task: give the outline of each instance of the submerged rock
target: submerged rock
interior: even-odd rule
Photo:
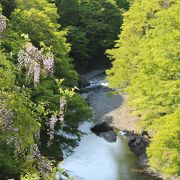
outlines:
[[[99,136],[104,138],[106,141],[111,142],[116,142],[117,138],[117,136],[115,132],[113,131],[106,131],[108,132],[103,132],[99,134]]]
[[[117,140],[117,136],[115,132],[114,131],[113,132],[114,128],[110,126],[110,124],[106,122],[101,122],[103,123],[97,124],[93,127],[92,126],[91,131],[95,133],[97,135],[101,137],[102,137],[109,142],[115,142]]]

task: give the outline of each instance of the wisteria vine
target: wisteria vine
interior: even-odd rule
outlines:
[[[54,57],[52,53],[51,53],[49,49],[48,50],[44,48],[40,49],[40,50],[34,46],[30,41],[26,42],[22,49],[19,51],[18,56],[18,61],[20,65],[24,65],[27,69],[28,71],[27,75],[29,76],[33,75],[34,79],[34,84],[36,85],[40,82],[40,78],[41,68],[42,66],[48,73],[52,74],[53,73],[54,63]],[[65,97],[60,98],[59,112],[55,114],[52,114],[50,118],[47,123],[47,124],[49,127],[47,132],[50,137],[50,143],[54,138],[54,129],[57,122],[58,121],[62,122],[64,119],[64,114],[65,108],[67,101]]]
[[[14,133],[20,132],[19,131],[19,129],[14,127],[13,123],[14,121],[14,115],[13,113],[8,106],[4,104],[2,100],[0,98],[0,118],[2,121],[1,131],[10,131]],[[32,156],[33,160],[37,162],[40,175],[48,177],[52,171],[53,169],[53,168],[50,161],[49,160],[44,158],[41,154],[37,144],[34,144],[34,148],[32,150]],[[24,158],[25,154],[21,144],[21,140],[17,138],[15,136],[7,139],[6,142],[8,144],[14,144],[16,148],[18,159]],[[39,140],[40,136],[40,132],[38,130],[35,134],[35,139],[38,140]]]
[[[39,165],[39,173],[42,175],[44,175],[48,177],[51,172],[52,172],[53,168],[51,165],[50,161],[47,160],[43,158],[37,144],[35,144],[33,150],[32,155],[33,159],[37,160],[37,161]]]
[[[1,15],[0,16],[0,35],[6,28],[6,20],[5,16]]]
[[[18,55],[18,61],[20,65],[24,65],[28,70],[28,76],[29,76],[33,75],[34,79],[34,84],[36,85],[40,82],[40,78],[41,68],[42,66],[47,72],[52,74],[53,72],[54,62],[54,58],[53,54],[49,51],[48,52],[44,51],[44,48],[40,49],[40,50],[34,46],[31,42],[26,42],[25,44],[19,52]]]
[[[52,141],[53,139],[54,141],[55,127],[55,126],[58,121],[62,123],[63,123],[64,119],[64,115],[67,102],[67,99],[65,97],[61,97],[63,98],[60,98],[59,111],[57,114],[52,114],[50,118],[47,123],[47,124],[49,127],[47,131],[49,132],[47,132],[50,138],[49,139],[48,145],[50,145]]]
[[[26,67],[27,71],[27,75],[33,77],[33,81],[35,86],[40,82],[40,78],[42,69],[46,71],[47,73],[52,74],[53,74],[54,68],[54,56],[50,49],[44,46],[44,47],[40,49],[36,48],[29,40],[23,45],[18,53],[18,62],[20,66],[22,66]],[[60,98],[59,109],[60,110],[56,113],[52,114],[48,121],[48,132],[47,132],[50,138],[49,143],[51,144],[52,140],[54,140],[55,128],[55,126],[58,121],[62,123],[64,120],[64,115],[67,103],[67,98],[64,96]],[[0,98],[0,119],[2,123],[1,126],[1,130],[4,131],[10,131],[14,133],[18,133],[19,129],[14,127],[14,114],[12,110],[6,105],[3,105],[3,104]],[[50,161],[44,158],[41,154],[37,144],[34,144],[34,148],[32,147],[31,146],[32,153],[31,155],[33,159],[37,162],[38,166],[39,173],[43,176],[49,176],[53,169],[53,166],[52,166]],[[7,140],[7,144],[14,143],[17,149],[17,152],[18,158],[24,158],[25,154],[19,139],[14,136],[8,139]],[[6,28],[7,25],[5,16],[4,16],[0,14],[0,39],[2,36],[2,34]],[[39,142],[40,138],[40,131],[38,131],[34,134],[35,140],[35,141]],[[30,153],[29,156],[30,158]]]
[[[13,124],[13,118],[14,116],[12,112],[8,107],[3,104],[1,100],[0,101],[0,117],[2,120],[2,130],[4,131],[8,130],[12,130],[14,129]]]
[[[13,123],[14,123],[14,114],[13,112],[8,105],[9,104],[4,103],[4,101],[2,97],[0,100],[0,119],[2,124],[1,125],[1,130],[4,131],[10,131],[15,133],[19,131],[19,129],[15,127]],[[11,139],[12,140],[8,139],[8,143],[9,142],[13,140]]]

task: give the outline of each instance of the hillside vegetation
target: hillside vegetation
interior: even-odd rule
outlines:
[[[150,146],[147,150],[150,166],[155,170],[167,174],[180,176],[180,106],[180,53],[179,49],[180,45],[180,2],[177,0],[153,0],[149,1],[143,0],[134,0],[134,1],[129,11],[124,14],[124,22],[122,26],[122,31],[114,49],[106,51],[113,61],[114,59],[112,69],[107,71],[111,87],[118,87],[121,92],[126,92],[129,97],[129,105],[133,108],[133,112],[139,116],[141,120],[141,128],[148,130],[153,137]]]

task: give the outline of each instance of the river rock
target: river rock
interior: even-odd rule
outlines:
[[[115,142],[117,140],[117,136],[115,132],[114,131],[113,132],[114,128],[110,126],[110,124],[106,122],[101,122],[103,123],[96,124],[93,128],[92,126],[91,131],[95,133],[97,135],[101,137],[102,137],[109,142]]]
[[[116,142],[117,138],[117,136],[115,132],[113,131],[106,131],[108,132],[103,132],[99,134],[99,136],[104,138],[106,141],[111,142]]]
[[[97,124],[91,128],[91,131],[98,135],[103,132],[112,131],[113,131],[113,127],[111,127],[109,123],[105,122],[101,122],[103,123]]]
[[[90,86],[90,83],[84,75],[80,75],[79,80],[78,82],[79,86],[80,89],[85,87]]]
[[[147,131],[143,130],[141,134],[141,136],[147,139],[151,138],[148,133]]]
[[[125,130],[121,130],[120,133],[122,136],[128,136],[129,134],[129,132]]]
[[[143,154],[139,156],[139,165],[142,167],[147,167],[148,161],[147,155],[145,154]]]
[[[142,138],[137,136],[131,136],[129,139],[129,140],[128,144],[131,149],[135,154],[139,156],[143,154],[145,154],[146,149],[148,142]]]

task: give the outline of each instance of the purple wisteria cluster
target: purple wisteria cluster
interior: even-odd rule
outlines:
[[[40,151],[37,144],[34,144],[34,146],[32,154],[33,158],[40,160],[42,158],[41,155]]]
[[[6,28],[6,20],[5,16],[1,15],[0,16],[0,33],[2,33]]]
[[[60,98],[59,112],[58,115],[53,114],[53,116],[52,114],[47,124],[48,125],[49,125],[48,133],[50,137],[50,142],[48,143],[52,143],[51,142],[54,138],[55,129],[54,129],[56,124],[58,121],[63,122],[64,120],[64,115],[65,109],[67,102],[66,98],[64,97]]]
[[[28,71],[28,76],[33,75],[34,77],[34,84],[35,84],[39,83],[40,79],[41,66],[42,67],[47,71],[47,72],[52,74],[53,73],[54,61],[54,57],[52,53],[50,52],[44,53],[43,50],[40,50],[33,45],[33,44],[29,42],[28,41],[20,51],[19,50],[18,57],[18,61],[20,65],[24,65],[27,67]]]
[[[34,77],[34,84],[36,84],[40,82],[40,64],[39,64],[35,62],[33,63],[34,67],[33,66]],[[31,64],[31,65],[32,65],[32,64]]]
[[[52,74],[53,73],[54,61],[54,57],[52,53],[50,52],[49,52],[44,56],[43,63],[44,68],[45,67],[48,72]]]
[[[4,131],[8,130],[12,130],[14,129],[13,124],[13,122],[14,116],[12,112],[7,106],[3,105],[1,99],[0,102],[0,118],[2,121],[2,130]]]
[[[43,159],[41,161],[40,167],[40,171],[39,169],[40,174],[45,175],[47,177],[48,177],[50,173],[51,173],[53,169],[50,163],[50,161]]]
[[[37,144],[35,144],[34,147],[32,154],[33,158],[36,159],[39,165],[39,173],[46,176],[50,176],[48,175],[50,174],[52,170],[52,165],[51,167],[50,161],[47,160],[42,157],[39,149]]]
[[[57,115],[53,115],[55,114],[51,115],[51,116],[47,124],[49,125],[49,128],[47,133],[50,137],[50,143],[54,138],[54,129],[56,124],[58,120],[58,119]]]
[[[67,103],[67,99],[65,97],[61,97],[63,98],[60,98],[59,107],[59,113],[60,111],[59,115],[60,113],[59,117],[60,115],[59,119],[62,123],[64,120],[64,116],[65,108]]]
[[[19,132],[19,128],[16,128],[14,125],[14,114],[8,105],[4,103],[2,99],[0,99],[0,119],[1,125],[0,130],[3,131],[1,132],[8,131],[12,133],[17,133]],[[6,144],[10,144],[15,143],[16,145],[16,141],[15,137],[11,137],[9,136],[6,140]]]
[[[24,154],[24,149],[22,148],[22,144],[20,139],[17,138],[13,141],[15,141],[15,145],[17,153],[19,159],[24,157],[25,153]]]

